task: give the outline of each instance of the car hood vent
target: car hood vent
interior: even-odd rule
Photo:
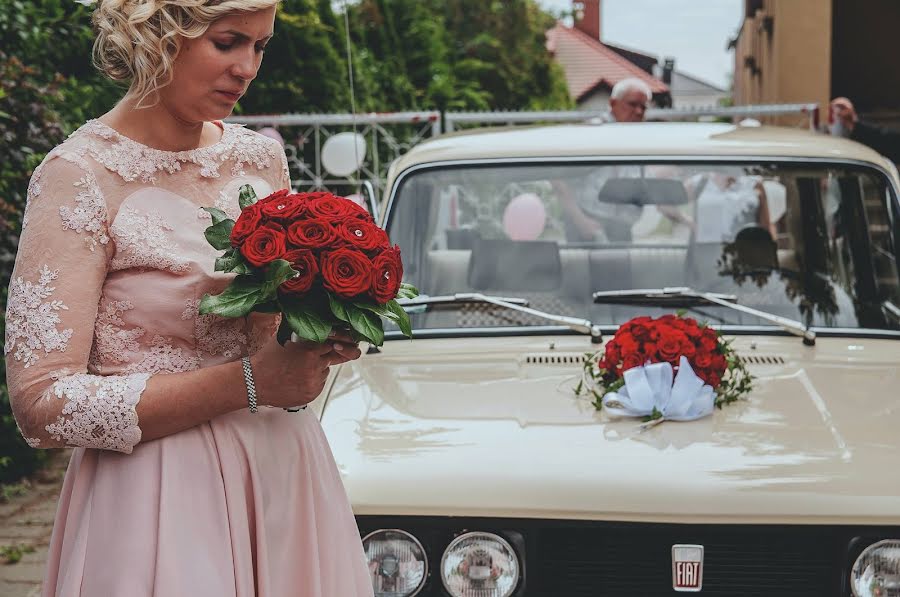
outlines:
[[[579,365],[585,363],[587,356],[583,353],[568,353],[547,352],[543,353],[531,353],[524,356],[524,364],[557,365]],[[750,355],[742,354],[741,356],[748,365],[782,365],[786,363],[784,357],[777,355],[770,355],[754,354]]]
[[[547,352],[545,353],[533,353],[525,355],[524,362],[527,364],[557,365],[579,365],[584,363],[586,359],[585,353],[565,353]]]
[[[749,365],[781,365],[785,363],[785,359],[781,356],[775,355],[758,355],[756,354],[750,355],[743,354],[739,356]]]

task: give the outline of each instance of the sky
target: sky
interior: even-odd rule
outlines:
[[[734,36],[741,21],[743,0],[602,0],[601,33],[603,41],[641,51],[659,57],[674,57],[676,69],[724,88],[728,87],[733,66],[733,53],[726,49],[728,41]],[[536,0],[546,9],[554,13],[571,9],[572,0]]]

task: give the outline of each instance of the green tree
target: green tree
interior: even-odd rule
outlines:
[[[511,0],[487,2],[483,0],[363,0],[351,8],[353,41],[360,56],[361,78],[365,104],[377,97],[378,110],[423,109],[536,109],[563,108],[571,105],[562,72],[545,49],[545,33],[554,23],[553,17],[542,11],[533,0]]]
[[[328,0],[284,0],[276,16],[275,35],[266,48],[265,58],[252,90],[241,102],[238,111],[245,113],[290,113],[348,111],[350,102],[346,74],[346,66],[340,42],[344,36]]]

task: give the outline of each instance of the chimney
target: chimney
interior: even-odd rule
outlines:
[[[601,0],[581,0],[573,2],[574,22],[575,27],[585,33],[592,38],[599,41],[601,37]]]
[[[662,74],[661,78],[662,82],[667,85],[671,85],[675,62],[674,58],[670,58],[666,57],[664,61],[664,65],[662,69]]]

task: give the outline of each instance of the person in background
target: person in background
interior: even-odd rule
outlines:
[[[900,163],[900,131],[893,130],[871,124],[860,120],[851,101],[845,97],[839,97],[832,100],[830,105],[832,117],[831,135],[844,136],[868,146],[877,151],[896,163]]]
[[[644,121],[647,108],[652,99],[652,92],[649,86],[639,78],[626,78],[615,84],[611,92],[609,103],[609,110],[599,118],[599,122],[616,123],[631,123]]]

